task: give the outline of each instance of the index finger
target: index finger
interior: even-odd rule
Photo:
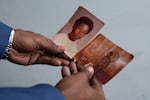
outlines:
[[[51,54],[56,54],[54,55],[64,52],[64,48],[60,46],[58,46],[51,40],[41,35],[39,35],[39,45],[40,47],[38,48],[43,49],[48,53]]]

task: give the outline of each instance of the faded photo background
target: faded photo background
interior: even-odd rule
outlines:
[[[149,86],[150,82],[150,67],[149,63],[150,57],[150,44],[149,46],[150,40],[150,15],[149,11],[150,7],[150,0],[110,0],[112,1],[104,0],[94,0],[96,1],[88,0],[85,1],[73,0],[68,1],[52,0],[0,0],[0,20],[5,23],[12,27],[21,29],[28,30],[39,33],[47,37],[51,37],[59,31],[70,18],[78,7],[82,6],[92,13],[94,15],[100,19],[105,23],[104,27],[99,31],[112,41],[117,44],[124,49],[128,51],[134,55],[134,58],[132,62],[116,76],[104,86],[103,85],[106,98],[106,100],[150,100],[150,90]],[[46,83],[54,85],[61,79],[60,70],[61,68],[55,67],[48,65],[35,65],[24,67],[26,66],[20,66],[1,59],[0,64],[0,86],[21,86],[25,87],[35,85],[35,84]]]

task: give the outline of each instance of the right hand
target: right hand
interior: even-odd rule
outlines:
[[[103,93],[102,85],[98,83],[98,81],[94,78],[92,78],[94,71],[92,67],[88,66],[87,66],[84,71],[80,72],[74,71],[75,72],[71,74],[73,75],[65,74],[63,75],[67,75],[58,83],[57,83],[56,87],[63,93],[67,100],[105,100],[104,91]],[[64,66],[65,71],[64,69],[63,73],[66,73],[67,71],[67,66]]]
[[[15,30],[15,32],[12,45],[13,46],[9,49],[9,53],[8,60],[14,63],[24,65],[41,64],[46,64],[58,66],[67,66],[69,63],[68,59],[67,59],[63,56],[62,55],[65,49],[60,46],[58,46],[55,44],[49,39],[39,34],[33,32],[21,30]]]

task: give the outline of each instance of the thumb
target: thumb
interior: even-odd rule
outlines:
[[[47,38],[43,36],[40,36],[40,40],[39,43],[42,49],[46,50],[47,53],[54,54],[58,54],[63,52],[64,50],[65,49],[61,46],[57,46],[52,40]]]
[[[89,81],[91,79],[94,73],[94,70],[92,66],[87,66],[89,67],[86,67],[84,72],[88,79]]]
[[[71,61],[69,60],[73,60],[69,58],[71,57],[69,57],[64,53],[65,49],[63,46],[56,45],[53,41],[43,36],[41,36],[41,41],[39,42],[41,50],[42,49],[44,49],[44,53],[45,52],[48,54],[52,54],[50,55],[56,56],[60,58],[61,58]]]

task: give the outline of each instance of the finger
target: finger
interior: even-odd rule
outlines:
[[[64,47],[60,46],[58,46],[51,40],[43,36],[39,35],[40,37],[40,42],[39,40],[40,48],[46,50],[46,52],[50,53],[51,54],[58,54],[64,52]]]
[[[105,100],[105,98],[103,88],[101,83],[96,80],[96,78],[92,78],[91,81],[91,88],[93,88],[93,90],[96,90],[97,94],[98,92],[101,97],[102,98],[104,98],[101,100]]]
[[[38,60],[40,56],[44,54],[44,52],[40,51],[35,51],[31,53],[30,58],[28,62],[28,65],[35,64],[36,64],[37,58]]]
[[[83,66],[82,66],[77,62],[75,62],[76,66],[78,72],[82,72],[85,71],[85,68],[90,67],[92,66],[93,68],[93,64],[92,63],[88,63]]]
[[[86,68],[94,65],[92,63],[88,63],[83,66]]]
[[[63,78],[71,75],[71,73],[69,67],[65,66],[64,65],[61,71],[62,75]]]
[[[7,59],[12,62],[18,64],[24,65],[28,65],[30,57],[29,58],[30,54],[27,54],[19,53],[14,49],[10,48],[9,53],[9,55]]]
[[[85,71],[85,68],[82,66],[77,62],[75,62],[76,66],[77,66],[77,70],[78,72],[82,72]]]
[[[96,88],[100,89],[98,88],[102,87],[101,83],[100,83],[94,78],[92,78],[90,82],[91,87]]]
[[[70,66],[70,72],[73,74],[79,72],[77,71],[77,67],[75,63],[76,62],[71,61],[73,62],[70,62],[69,68]]]
[[[39,57],[36,62],[38,64],[48,64],[56,66],[68,66],[70,62],[64,59],[59,58],[51,56],[45,55],[43,55]]]
[[[86,76],[89,81],[92,77],[94,73],[94,70],[92,66],[90,66],[84,69],[86,70],[82,72],[86,75]]]
[[[58,55],[56,56],[62,58],[69,61],[73,61],[75,60],[71,58],[63,52]]]
[[[51,40],[45,37],[41,36],[41,40],[40,45],[41,45],[41,49],[45,49],[43,50],[47,53],[55,56],[58,57],[65,59],[69,61],[73,60],[65,54],[64,51],[65,50],[63,46],[59,46],[57,45]]]

